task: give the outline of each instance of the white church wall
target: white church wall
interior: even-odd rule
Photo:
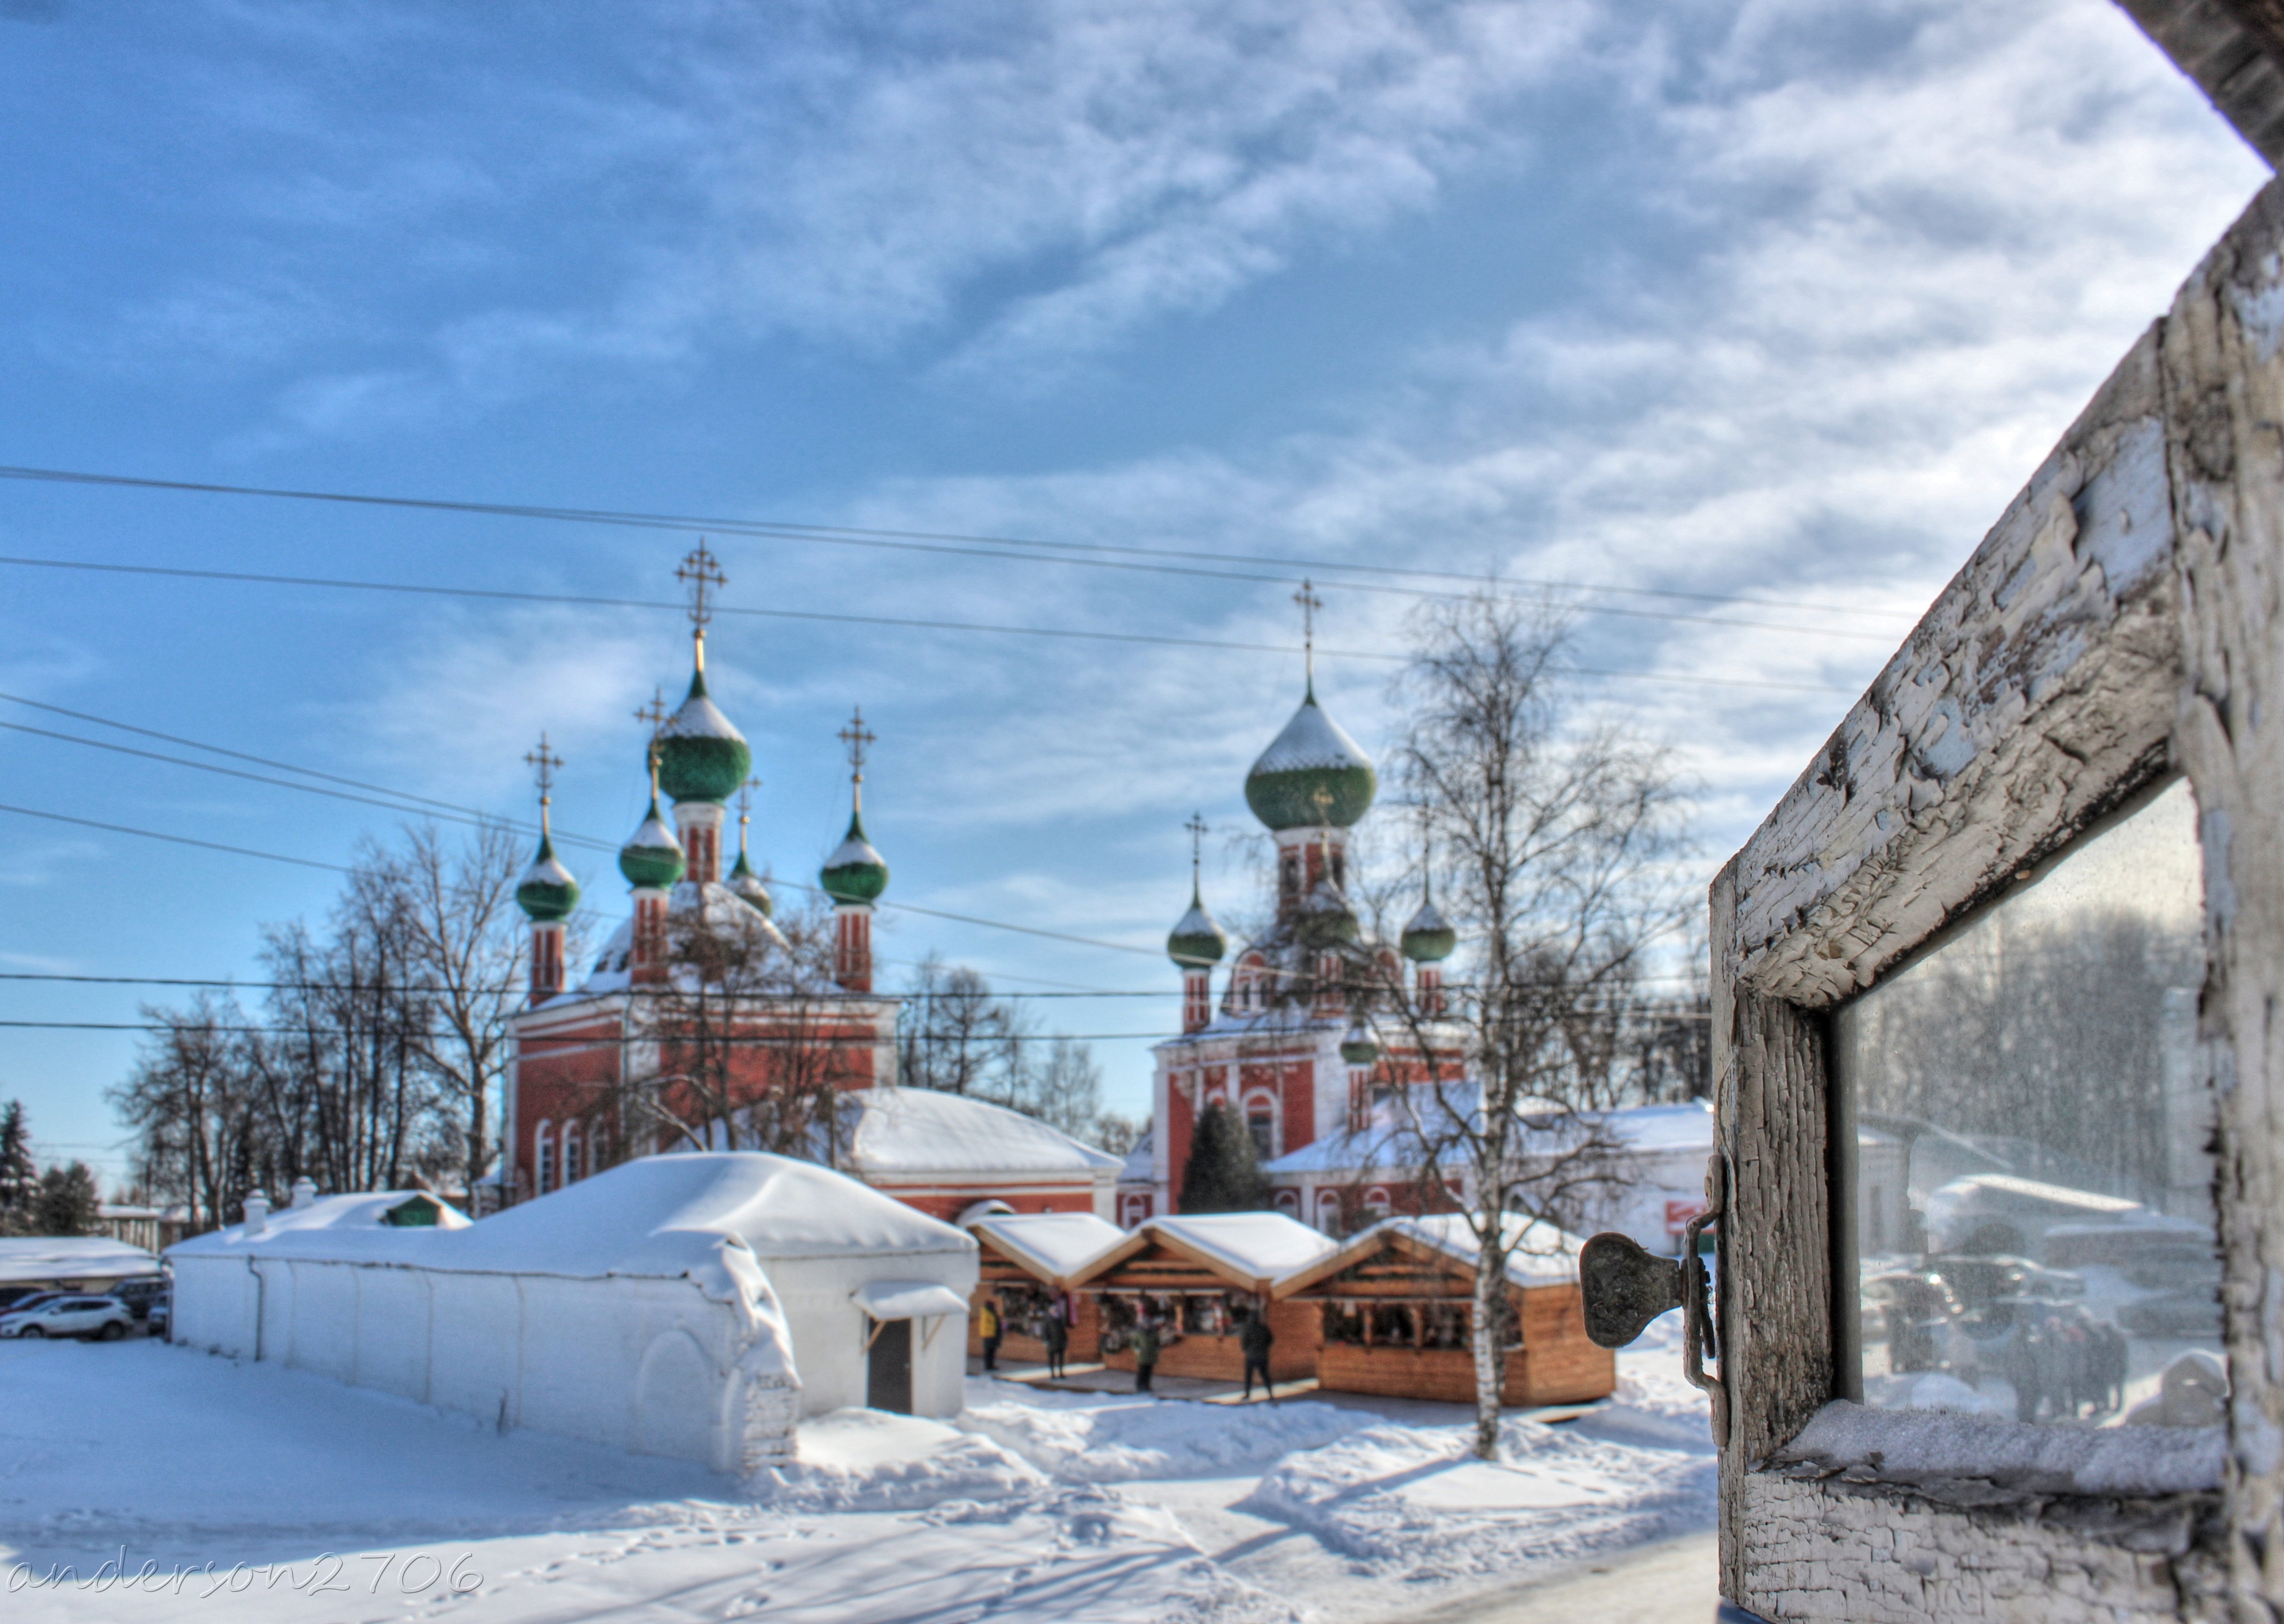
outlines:
[[[852,1293],[871,1283],[920,1281],[943,1285],[964,1301],[971,1297],[981,1274],[976,1252],[957,1252],[762,1260],[778,1295],[802,1372],[802,1412],[806,1416],[867,1404],[869,1372],[866,1343],[872,1327],[867,1315],[852,1301]],[[913,1322],[912,1405],[915,1415],[941,1417],[958,1415],[964,1406],[966,1346],[965,1320],[947,1317]]]

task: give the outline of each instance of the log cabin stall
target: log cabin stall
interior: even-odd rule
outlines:
[[[1390,1218],[1363,1231],[1323,1260],[1285,1279],[1273,1291],[1281,1305],[1315,1306],[1321,1324],[1317,1375],[1321,1389],[1473,1404],[1476,1393],[1471,1335],[1478,1246],[1467,1217],[1459,1214]],[[1519,1333],[1506,1353],[1500,1402],[1510,1407],[1533,1407],[1600,1400],[1615,1387],[1615,1355],[1587,1339],[1577,1276],[1581,1240],[1551,1225],[1510,1213],[1506,1295]]]
[[[2284,183],[2270,181],[2125,356],[1898,650],[1710,888],[1716,1140],[1706,1185],[1717,1238],[1713,1338],[1692,1332],[1685,1369],[1710,1395],[1719,1465],[1721,1582],[1727,1618],[2204,1623],[2284,1618]],[[2272,165],[2284,156],[2284,13],[2233,0],[2128,0],[2128,9]],[[1685,1292],[1680,1265],[1644,1255],[1606,1291],[1595,1257],[1589,1321],[1624,1329]]]
[[[1136,1367],[1130,1338],[1146,1312],[1166,1333],[1157,1369],[1163,1375],[1235,1382],[1243,1377],[1243,1360],[1237,1335],[1248,1314],[1263,1312],[1274,1338],[1269,1368],[1273,1381],[1302,1380],[1316,1375],[1320,1314],[1316,1305],[1276,1302],[1273,1291],[1283,1280],[1323,1260],[1337,1249],[1337,1242],[1279,1212],[1248,1212],[1154,1218],[1074,1277],[1075,1288],[1099,1301],[1101,1361],[1109,1368],[1130,1371]]]
[[[1071,1362],[1092,1363],[1099,1357],[1099,1298],[1073,1289],[1072,1281],[1090,1265],[1128,1239],[1127,1232],[1089,1212],[1030,1214],[997,1213],[964,1220],[962,1225],[980,1244],[980,1275],[968,1330],[970,1356],[981,1356],[980,1309],[988,1298],[997,1303],[1004,1326],[1001,1358],[1020,1362],[1044,1362],[1047,1353],[1038,1329],[1048,1314],[1060,1312],[1070,1331],[1065,1356]]]

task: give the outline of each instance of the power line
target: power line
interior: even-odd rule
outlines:
[[[320,1038],[365,1038],[379,1031],[388,1036],[450,1039],[458,1035],[447,1030],[400,1032],[381,1023],[365,1027],[199,1024],[186,1027],[155,1022],[85,1022],[0,1019],[0,1029],[167,1032],[186,1030],[199,1033]],[[1012,1042],[1090,1041],[1169,1038],[1178,1034],[1163,1031],[1133,1032],[1050,1033],[996,1032],[976,1041],[979,1047]],[[701,1040],[706,1044],[736,1047],[833,1047],[838,1040],[819,1034],[743,1035],[716,1033]],[[557,1046],[542,1038],[529,1039],[534,1055],[556,1055],[572,1048],[618,1047],[616,1043]]]
[[[10,804],[0,804],[0,812],[116,833],[129,835],[214,851],[344,874],[355,872],[346,866],[240,847]]]
[[[504,504],[234,485],[0,465],[0,479],[246,497],[524,518],[632,528],[739,534],[759,539],[796,540],[1042,561],[1079,563],[1291,584],[1293,577],[1257,577],[1218,570],[1174,570],[1165,567],[1122,564],[1095,555],[1192,561],[1216,564],[1247,563],[1293,570],[1326,570],[1484,584],[1482,577],[1461,572],[1335,561],[981,535],[676,514],[532,504]],[[1511,584],[1543,590],[1578,592],[1906,619],[1905,612],[1770,599],[1737,594],[1510,577]],[[1393,590],[1420,596],[1452,596],[1459,594],[1338,582],[1350,590]],[[1605,606],[1579,606],[1599,614],[1643,614]]]
[[[0,566],[501,601],[686,613],[686,605],[662,600],[373,581],[10,555],[0,557]],[[1300,651],[1287,645],[1065,627],[1044,627],[722,605],[715,612],[731,616],[915,630],[1046,638],[1289,655]],[[1692,687],[1713,686],[1852,695],[1860,690],[1836,685],[1706,676],[1679,677],[1654,672],[1573,666],[1563,668],[1568,674],[1607,679],[1645,681]],[[1320,648],[1320,655],[1402,664],[1410,655],[1391,652]],[[1795,633],[1805,628],[1773,627]]]

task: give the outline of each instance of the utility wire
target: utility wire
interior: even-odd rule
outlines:
[[[0,466],[0,479],[247,497],[537,519],[621,527],[739,534],[763,539],[786,539],[1122,568],[1154,568],[1163,572],[1292,584],[1293,577],[1258,577],[1215,570],[1183,570],[1115,563],[1099,555],[1260,565],[1290,570],[1326,570],[1483,584],[1482,577],[1462,572],[1287,557],[967,534],[687,515],[531,504],[500,504],[163,480],[25,467]],[[1578,592],[1906,619],[1905,612],[1679,590],[1507,577],[1509,583],[1541,590]],[[1419,596],[1454,596],[1458,593],[1340,582],[1351,590],[1394,590]],[[1600,615],[1640,613],[1601,606],[1580,606]]]
[[[240,847],[73,816],[8,804],[0,804],[0,812],[106,831],[140,836],[179,844],[343,874],[355,872],[346,866]]]
[[[231,978],[113,976],[47,972],[0,972],[0,981],[106,985],[141,985],[260,991],[330,991],[332,984],[317,982],[242,980]],[[1143,990],[993,991],[987,995],[989,1000],[1099,998],[1179,998],[1178,985]],[[390,991],[422,993],[458,992],[458,988],[400,983],[390,985]],[[1634,985],[1671,982],[1687,984],[1695,979],[1685,974],[1639,977]],[[668,996],[673,989],[638,987],[620,990],[638,996]],[[921,1003],[944,995],[914,992],[889,994]],[[1474,984],[1446,982],[1442,985],[1446,992],[1470,991]],[[1520,986],[1555,986],[1556,983],[1519,983]]]
[[[2,555],[0,566],[489,600],[687,613],[687,605],[671,601],[402,583]],[[1290,655],[1299,651],[1287,645],[1064,627],[1044,627],[721,605],[714,610],[720,615],[892,628],[1047,638]],[[1645,681],[1692,687],[1710,686],[1851,695],[1861,690],[1837,685],[1706,676],[1679,677],[1654,672],[1573,666],[1563,668],[1568,674],[1599,679]],[[1411,658],[1406,654],[1319,647],[1319,655],[1400,663]],[[1782,632],[1801,632],[1806,628],[1774,627]]]

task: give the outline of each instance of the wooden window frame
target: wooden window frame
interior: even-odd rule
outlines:
[[[2284,1438],[2284,1391],[2261,1325],[2284,1314],[2284,1162],[2272,1122],[2284,1119],[2284,1054],[2264,1052],[2265,1009],[2284,1006],[2284,197],[2272,182],[2184,286],[2170,313],[2144,333],[1780,803],[1717,877],[1709,892],[1717,1157],[1727,1210],[1718,1227],[1720,1369],[1727,1410],[1720,1469],[1723,1594],[1770,1617],[1826,1616],[1799,1593],[1802,1545],[1780,1560],[1771,1528],[1788,1504],[1771,1487],[1779,1454],[1847,1384],[1834,1299],[1840,1242],[1828,1200],[1842,1170],[1833,1154],[1829,1016],[2161,780],[2186,776],[2198,801],[2208,901],[2199,1041],[2217,1096],[2225,1337],[2234,1385],[2229,1471],[2219,1495],[2177,1497],[2203,1531],[2161,1556],[2186,1619],[2200,1597],[2284,1604],[2284,1472],[2257,1469],[2262,1438]],[[1962,1550],[2064,1538],[1988,1509],[1956,1514]],[[2089,1573],[2141,1535],[2079,1528],[2067,1536]],[[1870,1481],[1850,1486],[1826,1525],[1838,1529],[1889,1490]],[[1892,1517],[1928,1515],[1926,1498],[1895,1487]],[[1865,1601],[1828,1574],[1834,1605]],[[2081,1617],[2058,1594],[2053,1617]]]

